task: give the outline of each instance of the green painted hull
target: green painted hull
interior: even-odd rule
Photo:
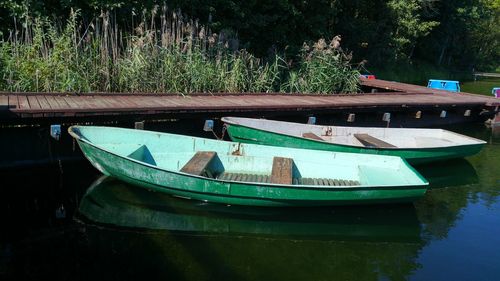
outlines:
[[[429,183],[401,158],[370,156],[352,158],[351,154],[329,153],[303,150],[239,144],[184,136],[125,129],[97,127],[74,126],[69,129],[70,134],[77,139],[79,145],[86,158],[101,172],[129,183],[143,187],[153,191],[166,193],[181,197],[205,201],[234,205],[273,206],[310,206],[364,204],[410,202],[423,196]],[[307,160],[310,154],[316,159],[335,157],[346,163],[336,167],[327,165],[324,174],[333,174],[347,165],[357,167],[355,160],[363,164],[372,161],[373,165],[358,173],[368,173],[374,184],[369,183],[356,186],[333,187],[298,185],[279,185],[275,184],[228,181],[182,173],[177,170],[154,164],[149,160],[129,157],[136,148],[147,145],[151,151],[151,157],[159,159],[161,155],[166,155],[165,165],[174,165],[184,161],[175,158],[176,153],[168,154],[157,152],[171,149],[179,154],[184,150],[191,153],[202,150],[215,150],[226,162],[226,168],[230,168],[230,163],[237,164],[249,159],[252,167],[256,168],[262,165],[259,159],[270,154],[293,157],[297,164],[307,171],[309,164]],[[401,173],[400,178],[385,183],[386,178],[380,175],[380,165],[387,165],[387,174]],[[234,156],[232,149],[237,147],[240,153],[247,154]],[[321,168],[321,162],[316,165]],[[309,168],[309,173],[315,169]],[[396,167],[392,171],[390,167]]]
[[[230,124],[226,124],[226,128],[229,135],[232,140],[238,142],[265,145],[273,145],[285,147],[307,149],[341,152],[370,154],[394,156],[402,157],[411,164],[419,164],[450,159],[467,157],[478,153],[485,144],[481,143],[470,145],[465,145],[445,147],[427,148],[404,148],[392,149],[377,148],[361,147],[331,143],[319,141],[288,135],[252,128],[240,125]]]

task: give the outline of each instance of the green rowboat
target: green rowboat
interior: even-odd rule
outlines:
[[[486,142],[478,139],[441,129],[380,128],[331,126],[326,126],[305,124],[259,119],[228,117],[223,117],[223,121],[230,137],[233,141],[257,144],[330,151],[398,156],[403,158],[412,164],[417,164],[456,158],[461,158],[478,153]]]
[[[168,193],[180,197],[219,203],[239,205],[272,206],[308,206],[385,203],[390,202],[410,202],[424,195],[428,182],[405,161],[398,157],[331,152],[286,148],[229,142],[179,135],[140,130],[107,127],[85,126],[71,126],[68,132],[76,139],[84,155],[102,173],[154,191]]]

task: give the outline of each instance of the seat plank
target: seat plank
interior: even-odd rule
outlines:
[[[274,157],[273,159],[273,163],[271,177],[271,183],[280,184],[292,184],[292,173],[293,159],[289,158],[279,157]]]
[[[248,174],[240,173],[222,172],[224,173],[218,175],[217,179],[222,180],[227,180],[244,182],[248,182],[265,183],[266,181],[266,176],[257,174]]]
[[[208,166],[215,157],[217,152],[209,151],[198,151],[181,169],[180,171],[186,173],[202,176],[213,177],[212,173],[208,170]]]
[[[321,137],[311,132],[306,132],[301,135],[305,138],[306,138],[314,140],[324,141]]]
[[[396,146],[381,140],[372,136],[368,134],[354,134],[354,137],[360,141],[363,145],[367,147],[380,148],[395,148]]]
[[[217,179],[222,180],[226,180],[228,176],[228,174],[226,173],[220,173],[222,174],[218,175]]]
[[[294,184],[303,185],[308,185],[323,186],[327,187],[332,186],[330,187],[341,186],[357,186],[361,184],[358,181],[352,180],[335,179],[319,178],[297,178],[299,179],[294,179]]]

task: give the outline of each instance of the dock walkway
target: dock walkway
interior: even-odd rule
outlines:
[[[492,73],[478,72],[474,72],[473,75],[476,80],[477,75],[478,76],[492,78],[500,78],[500,73]]]
[[[407,84],[374,79],[362,79],[362,86],[377,89],[377,93],[330,95],[280,94],[258,93],[214,94],[193,94],[186,96],[171,94],[126,94],[96,93],[80,94],[40,93],[0,93],[0,123],[4,122],[19,123],[38,120],[51,119],[80,118],[106,116],[135,116],[149,118],[153,115],[160,116],[168,116],[198,114],[229,114],[280,111],[302,111],[321,110],[325,112],[338,110],[375,109],[390,109],[406,107],[421,108],[461,107],[468,108],[479,108],[497,111],[500,104],[500,99],[484,96],[465,93],[451,93],[446,91],[431,89],[421,86]]]

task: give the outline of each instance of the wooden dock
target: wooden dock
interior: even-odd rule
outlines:
[[[364,88],[372,89],[370,93],[358,94],[324,95],[249,93],[225,94],[193,94],[186,96],[171,94],[126,94],[96,93],[80,94],[70,93],[66,94],[54,93],[0,93],[0,123],[20,124],[38,122],[59,122],[79,120],[84,121],[89,118],[129,118],[142,119],[165,118],[178,118],[193,115],[200,116],[263,113],[275,112],[288,113],[304,113],[319,112],[326,113],[339,111],[376,110],[420,110],[450,108],[461,108],[465,110],[486,111],[491,112],[498,111],[500,100],[496,98],[465,93],[454,93],[413,85],[374,79],[362,79],[362,84]]]
[[[476,80],[476,77],[480,76],[481,77],[496,78],[500,78],[500,73],[494,73],[478,72],[474,72],[473,75]]]
[[[500,128],[499,98],[462,93],[451,93],[408,84],[379,80],[362,80],[362,88],[366,93],[335,95],[272,94],[264,93],[210,94],[194,94],[187,96],[171,94],[132,94],[88,93],[84,94],[68,93],[0,93],[0,136],[1,152],[0,168],[51,164],[58,165],[65,160],[82,159],[82,153],[74,147],[73,139],[66,132],[67,126],[77,123],[86,124],[106,125],[143,128],[202,137],[213,137],[212,133],[202,131],[204,119],[215,119],[227,115],[237,116],[260,117],[299,122],[306,122],[308,116],[316,116],[318,124],[329,124],[359,126],[421,127],[436,126],[458,123],[473,122],[490,119],[493,133]],[[62,125],[60,138],[51,138],[51,125]],[[221,132],[221,122],[215,122],[217,132]]]

